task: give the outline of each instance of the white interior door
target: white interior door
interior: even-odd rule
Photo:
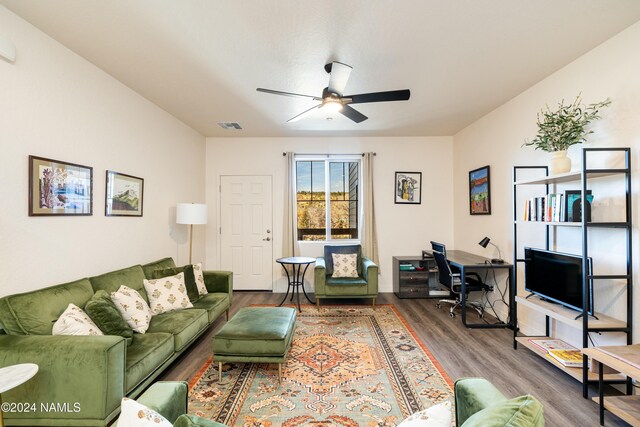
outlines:
[[[221,176],[220,196],[221,218],[220,238],[221,242],[221,269],[233,271],[234,290],[272,290],[272,276],[274,261],[272,254],[273,235],[272,218],[272,181],[271,176]]]

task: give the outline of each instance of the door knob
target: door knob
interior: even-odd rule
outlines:
[[[268,237],[261,240],[265,241],[270,241],[271,240],[270,237]]]
[[[266,233],[271,233],[271,231],[272,230],[268,229],[267,228]]]

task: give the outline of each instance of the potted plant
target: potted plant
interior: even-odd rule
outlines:
[[[553,153],[553,157],[550,166],[550,174],[556,174],[571,171],[571,161],[566,154],[567,149],[572,145],[586,142],[586,136],[594,132],[587,129],[591,122],[600,118],[599,110],[604,107],[609,106],[611,102],[608,98],[602,102],[584,105],[579,94],[572,104],[565,105],[563,99],[558,105],[558,109],[552,112],[547,104],[546,110],[541,110],[537,115],[538,133],[534,139],[525,141],[524,146],[533,146],[537,149]]]

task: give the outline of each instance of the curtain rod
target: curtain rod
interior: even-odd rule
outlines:
[[[331,154],[323,153],[295,153],[293,154],[306,155],[321,155],[325,156],[334,155],[338,156],[343,155],[347,156],[352,155],[360,155],[364,157],[365,153],[348,154],[348,153]],[[287,152],[283,152],[282,155],[286,157]],[[373,152],[372,154],[377,157],[377,153]]]

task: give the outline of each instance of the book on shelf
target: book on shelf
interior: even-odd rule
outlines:
[[[416,267],[412,264],[400,264],[399,267],[400,271],[412,271],[416,270]]]
[[[548,351],[548,356],[554,359],[564,366],[567,367],[583,367],[583,353],[579,350],[553,349]]]
[[[551,350],[578,350],[577,348],[559,339],[541,338],[532,338],[527,340],[534,346],[543,353],[547,353]]]
[[[565,207],[565,195],[558,193],[552,193],[539,197],[535,197],[525,200],[524,213],[523,217],[524,221],[553,222],[566,222]]]

